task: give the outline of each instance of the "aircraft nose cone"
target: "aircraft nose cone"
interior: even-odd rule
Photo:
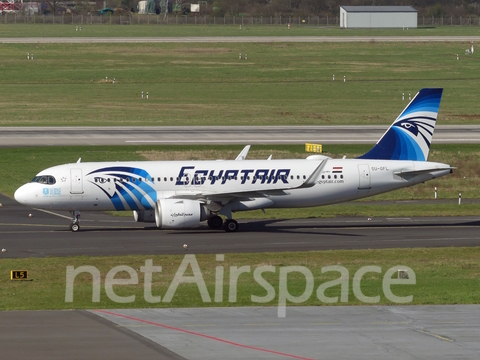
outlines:
[[[26,203],[27,201],[27,196],[26,192],[25,185],[23,185],[15,191],[14,196],[15,200],[20,203]]]

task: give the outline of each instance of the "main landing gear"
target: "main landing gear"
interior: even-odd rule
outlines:
[[[239,226],[237,221],[232,219],[227,219],[224,224],[224,228],[226,232],[235,232],[237,231]]]
[[[219,230],[223,228],[226,232],[235,232],[237,231],[239,226],[237,221],[232,219],[227,219],[224,223],[223,220],[220,216],[216,215],[207,220],[207,223],[210,228],[215,230]]]
[[[79,231],[80,227],[79,223],[80,213],[79,211],[71,211],[71,213],[73,216],[72,222],[70,225],[70,229],[72,232],[76,232]]]

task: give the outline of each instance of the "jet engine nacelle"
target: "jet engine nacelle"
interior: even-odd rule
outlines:
[[[201,203],[199,201],[183,199],[158,199],[155,205],[155,221],[158,228],[189,228],[198,226],[200,222],[206,220],[211,216],[211,212]]]
[[[137,222],[155,222],[155,210],[140,210],[138,211],[134,210],[133,212],[134,220]]]

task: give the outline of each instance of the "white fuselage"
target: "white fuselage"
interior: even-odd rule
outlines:
[[[38,208],[75,211],[88,210],[154,210],[156,200],[174,197],[181,198],[204,199],[228,206],[231,211],[237,211],[270,208],[305,207],[325,205],[358,199],[424,182],[451,173],[449,165],[422,161],[376,160],[315,158],[302,160],[255,160],[233,161],[160,161],[75,163],[56,166],[40,172],[37,177],[46,177],[39,182],[26,183],[16,191],[15,197],[19,202]],[[315,177],[308,187],[302,185],[315,173]],[[315,172],[320,167],[321,171]]]

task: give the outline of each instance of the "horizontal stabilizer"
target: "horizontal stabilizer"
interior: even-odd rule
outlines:
[[[403,175],[417,175],[434,172],[438,171],[442,171],[449,170],[451,174],[455,168],[453,167],[446,167],[442,168],[431,168],[427,169],[411,170],[403,170],[396,172],[394,172],[394,175],[402,176]]]

